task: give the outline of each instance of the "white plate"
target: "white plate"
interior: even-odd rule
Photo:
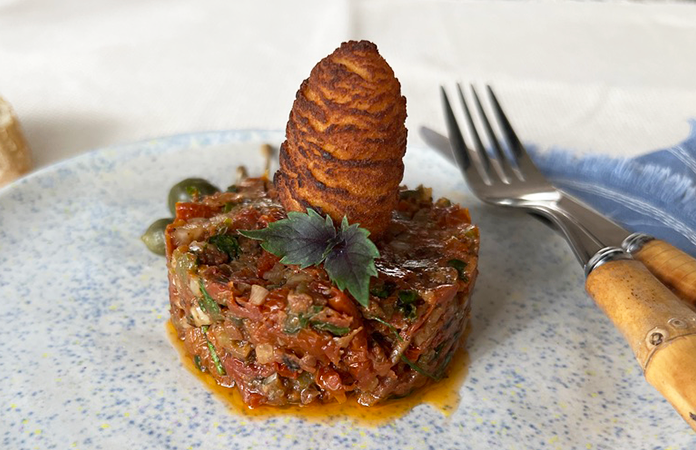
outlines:
[[[183,368],[165,333],[168,304],[165,262],[147,251],[138,237],[152,220],[168,215],[165,199],[170,186],[188,176],[202,176],[223,187],[232,182],[236,165],[246,164],[252,174],[261,172],[262,161],[257,149],[261,142],[280,143],[281,132],[232,131],[176,136],[96,151],[47,168],[0,191],[0,448],[10,449],[31,448],[123,449],[188,448],[417,449],[544,449],[688,448],[695,434],[645,381],[627,345],[584,293],[582,272],[564,241],[533,220],[480,205],[467,190],[457,170],[429,149],[410,148],[406,156],[405,183],[433,185],[436,194],[467,205],[482,234],[480,272],[473,299],[473,330],[469,338],[470,365],[458,410],[447,418],[427,404],[418,406],[408,415],[381,427],[366,427],[343,421],[329,425],[282,416],[254,423],[232,413]]]

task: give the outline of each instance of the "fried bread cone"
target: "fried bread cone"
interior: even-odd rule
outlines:
[[[345,43],[315,66],[297,93],[286,129],[286,140],[280,148],[280,168],[274,179],[281,201],[287,211],[304,211],[309,207],[329,215],[338,224],[345,214],[351,223],[357,223],[371,231],[373,238],[379,237],[387,227],[398,200],[398,191],[404,168],[402,160],[406,147],[406,101],[400,91],[400,84],[389,65],[379,54],[376,45],[367,41],[351,41]]]

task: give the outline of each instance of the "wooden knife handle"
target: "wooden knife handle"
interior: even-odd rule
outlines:
[[[674,407],[692,428],[696,431],[696,312],[659,281],[641,262],[634,260],[616,260],[602,264],[589,274],[586,284],[587,291],[625,337],[644,371],[645,377]]]
[[[640,261],[663,283],[675,291],[677,295],[696,307],[696,259],[684,252],[663,241],[655,239],[644,244],[633,256]]]

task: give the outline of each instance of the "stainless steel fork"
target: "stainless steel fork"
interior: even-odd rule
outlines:
[[[565,236],[585,271],[587,291],[626,338],[643,370],[647,380],[667,398],[687,422],[696,430],[696,311],[671,291],[665,283],[696,305],[696,260],[668,244],[641,233],[631,233],[595,211],[551,185],[536,167],[512,127],[489,85],[487,91],[493,121],[489,120],[476,90],[472,85],[468,96],[458,83],[457,93],[462,105],[464,125],[470,141],[468,145],[461,131],[445,89],[441,89],[450,142],[456,160],[473,193],[487,204],[521,208],[550,220]],[[686,268],[684,275],[675,280],[671,273],[678,267]]]
[[[491,88],[487,87],[493,116],[499,132],[495,132],[484,111],[480,98],[472,86],[471,92],[483,137],[489,144],[491,156],[485,147],[475,125],[472,113],[461,86],[456,85],[464,113],[464,124],[473,145],[467,145],[458,125],[454,113],[444,89],[442,93],[450,139],[456,160],[474,194],[485,202],[496,205],[523,208],[543,216],[554,223],[568,240],[576,256],[587,272],[610,257],[627,257],[621,247],[631,233],[588,207],[552,186],[540,172],[535,165],[511,126]],[[604,259],[592,260],[601,251]],[[644,235],[640,235],[643,240],[648,238]],[[637,235],[631,240],[639,240]]]

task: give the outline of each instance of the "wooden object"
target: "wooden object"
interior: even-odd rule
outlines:
[[[28,145],[24,137],[14,112],[8,103],[6,103],[0,96],[0,188],[19,177],[30,170],[32,163],[31,157]]]
[[[661,282],[665,284],[677,293],[676,294],[696,308],[696,259],[682,251],[663,241],[655,239],[646,243],[638,252],[634,254],[634,257],[643,263]]]
[[[647,380],[669,401],[692,428],[696,431],[696,312],[653,276],[641,262],[633,260],[619,260],[606,263],[593,270],[587,278],[586,287],[589,293],[627,340],[644,371]]]

